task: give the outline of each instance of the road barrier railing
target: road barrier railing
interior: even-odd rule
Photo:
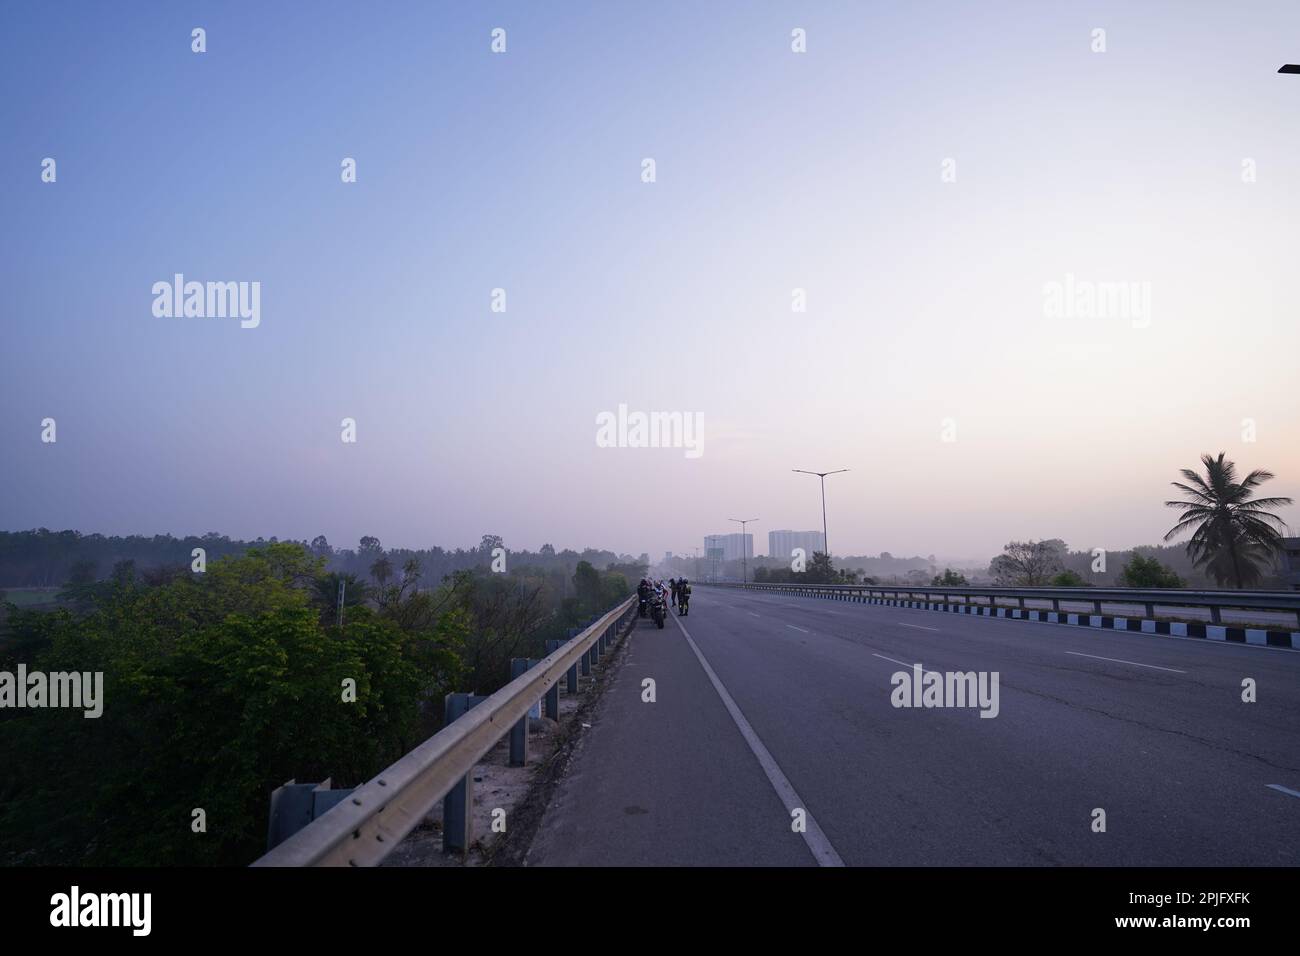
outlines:
[[[443,798],[463,784],[458,826],[468,826],[473,767],[505,736],[526,727],[529,712],[562,679],[575,674],[579,666],[585,674],[613,644],[619,629],[635,615],[636,597],[632,595],[493,694],[471,706],[418,747],[354,791],[350,795],[254,862],[252,866],[367,866],[379,864]]]
[[[1062,603],[1090,605],[1096,615],[1103,614],[1103,605],[1114,607],[1141,607],[1146,617],[1155,618],[1159,609],[1175,612],[1191,608],[1208,610],[1212,624],[1222,624],[1222,610],[1259,611],[1293,615],[1295,627],[1300,627],[1300,591],[1198,591],[1174,589],[1084,588],[1043,588],[960,587],[885,585],[821,585],[715,582],[717,586],[750,589],[851,601],[881,600],[920,601],[938,604],[964,604],[976,607],[1028,609],[1026,602],[1041,602],[1053,611],[1060,611]]]

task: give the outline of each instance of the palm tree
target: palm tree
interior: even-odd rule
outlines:
[[[1163,537],[1168,542],[1188,530],[1194,530],[1186,548],[1195,565],[1204,568],[1221,585],[1231,581],[1239,589],[1261,580],[1264,561],[1279,547],[1280,531],[1286,526],[1270,509],[1292,504],[1292,499],[1285,497],[1254,498],[1255,491],[1264,482],[1275,477],[1270,471],[1256,469],[1238,483],[1234,462],[1226,460],[1221,451],[1216,459],[1204,453],[1201,460],[1205,468],[1205,477],[1189,469],[1180,470],[1187,482],[1172,482],[1184,495],[1186,500],[1165,501],[1166,506],[1181,510],[1179,522]]]

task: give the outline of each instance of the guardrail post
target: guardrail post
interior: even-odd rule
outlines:
[[[442,844],[444,852],[466,852],[472,841],[472,810],[473,770],[452,788],[443,799],[443,831]],[[474,699],[470,694],[455,693],[446,695],[444,703],[444,726],[449,725],[469,710],[473,704],[485,699],[481,697]]]
[[[1094,609],[1094,613],[1099,616],[1102,614],[1102,602],[1099,600],[1095,600],[1091,603],[1093,603]]]
[[[1212,624],[1221,624],[1221,610],[1219,606],[1215,605],[1210,608]]]
[[[579,664],[574,664],[567,673],[566,693],[575,694],[578,692],[578,670]],[[571,627],[566,630],[566,641],[571,640],[581,632],[580,628]],[[586,665],[586,655],[585,651],[581,662]],[[589,673],[589,669],[583,669],[584,676]]]
[[[1155,619],[1155,607],[1154,603],[1147,603],[1145,606],[1145,614],[1148,619]]]
[[[559,718],[559,684],[558,679],[547,691],[544,698],[544,716],[558,722]],[[547,640],[545,644],[546,652],[548,656],[565,643],[564,641],[554,640]]]
[[[509,762],[511,766],[526,766],[528,749],[528,722],[529,718],[526,713],[510,730],[510,753]],[[510,660],[510,675],[512,680],[524,674],[529,668],[529,662],[527,658],[515,658]]]

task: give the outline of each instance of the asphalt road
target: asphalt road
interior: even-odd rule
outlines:
[[[659,630],[642,620],[529,852],[529,865],[1197,865],[1300,865],[1300,652],[695,586],[691,613]],[[973,707],[895,708],[891,676],[916,664],[940,672],[998,672],[998,716],[988,719]],[[1257,702],[1242,702],[1242,681],[1255,680]],[[803,810],[806,833],[794,833],[792,810]],[[643,701],[646,678],[654,680],[655,702]],[[1094,832],[1096,809],[1105,811],[1105,832]]]

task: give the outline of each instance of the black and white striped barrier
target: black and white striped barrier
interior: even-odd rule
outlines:
[[[973,604],[934,602],[877,597],[842,591],[792,591],[784,593],[878,605],[1023,620],[1044,623],[1090,627],[1100,629],[1211,640],[1260,646],[1300,649],[1300,631],[1283,631],[1192,622],[1164,621],[1150,618],[1028,609]]]

